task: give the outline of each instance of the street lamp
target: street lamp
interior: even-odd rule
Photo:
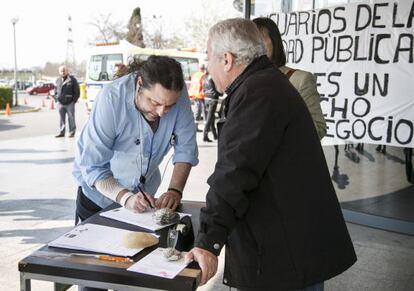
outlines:
[[[17,17],[11,19],[11,23],[13,24],[14,45],[14,78],[15,84],[14,82],[15,96],[15,106],[19,105],[18,104],[18,100],[17,81],[17,65],[16,46],[16,37],[15,26],[19,19]]]

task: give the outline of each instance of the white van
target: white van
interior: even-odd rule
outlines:
[[[195,52],[191,50],[163,49],[142,48],[134,46],[126,41],[121,41],[120,43],[98,44],[90,49],[89,56],[87,64],[85,81],[86,85],[86,90],[87,108],[90,112],[92,108],[94,100],[104,84],[111,82],[114,78],[117,64],[123,64],[127,65],[132,58],[137,58],[143,60],[147,59],[151,55],[162,55],[171,57],[175,59],[181,64],[186,84],[189,86],[192,74],[198,71],[199,64],[206,62],[206,54]]]

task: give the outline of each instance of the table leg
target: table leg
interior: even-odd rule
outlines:
[[[54,285],[54,291],[65,291],[69,289],[72,285],[68,284],[64,284],[55,282]]]
[[[23,291],[31,291],[31,283],[30,279],[25,278],[25,275],[22,271],[20,274],[20,290]]]

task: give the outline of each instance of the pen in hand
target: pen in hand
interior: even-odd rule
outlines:
[[[138,184],[138,188],[139,192],[141,192],[145,200],[149,205],[149,206],[152,210],[154,208],[151,203],[150,201],[144,192]]]

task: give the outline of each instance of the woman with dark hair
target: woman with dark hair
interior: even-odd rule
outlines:
[[[286,75],[292,84],[300,94],[305,102],[312,117],[319,139],[322,139],[326,133],[326,122],[323,115],[320,104],[320,97],[316,85],[316,81],[313,75],[309,72],[291,68],[286,66],[286,56],[284,50],[281,36],[278,28],[274,21],[269,18],[260,17],[253,20],[261,33],[265,46],[267,56],[280,71]]]

